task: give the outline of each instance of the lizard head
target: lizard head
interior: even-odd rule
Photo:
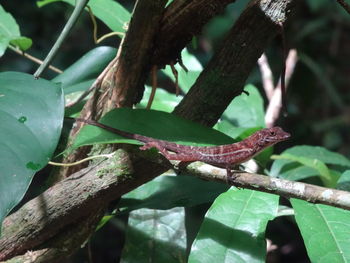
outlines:
[[[257,132],[258,134],[259,139],[258,140],[258,144],[264,148],[275,144],[282,141],[289,139],[291,135],[288,133],[282,130],[282,128],[278,127],[273,127],[271,128],[266,128],[261,130]]]

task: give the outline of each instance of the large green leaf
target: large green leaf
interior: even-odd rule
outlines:
[[[22,50],[26,50],[30,47],[32,43],[31,39],[24,37],[21,36],[19,27],[12,15],[5,11],[1,5],[0,6],[0,57],[3,55],[6,49],[9,44],[10,43],[18,47]]]
[[[223,118],[228,120],[236,126],[243,127],[265,127],[264,114],[264,108],[263,99],[258,90],[254,85],[248,85],[243,89],[249,94],[243,93],[235,98],[225,111],[223,115]]]
[[[216,145],[234,143],[233,139],[213,129],[189,121],[176,116],[172,114],[153,110],[135,109],[122,108],[120,109],[115,109],[107,113],[99,122],[115,128],[125,131],[168,141],[175,142],[180,144],[203,145]],[[73,145],[73,149],[85,145],[90,145],[100,143],[124,143],[141,144],[134,140],[124,138],[118,135],[94,126],[86,125],[78,135]]]
[[[205,181],[195,177],[189,176],[167,176],[163,175],[134,190],[123,196],[123,197],[118,206],[121,211],[129,211],[142,208],[163,209],[168,209],[180,206],[189,207],[205,203],[211,202],[220,194],[228,189],[227,185],[220,183]]]
[[[203,263],[210,262],[265,262],[266,246],[264,234],[266,227],[268,221],[273,219],[276,215],[278,207],[278,196],[255,191],[246,190],[231,189],[225,193],[220,195],[215,201],[208,212],[197,236],[195,241],[192,246],[190,255],[189,262],[199,262]]]
[[[332,152],[322,147],[304,145],[302,146],[297,146],[290,148],[283,152],[283,154],[289,154],[297,158],[302,157],[324,163],[325,164],[334,166],[334,168],[329,168],[330,173],[335,180],[336,180],[338,176],[334,177],[337,173],[336,166],[343,167],[350,167],[350,160],[340,154]],[[275,177],[279,177],[291,180],[299,180],[307,178],[313,176],[319,175],[319,171],[317,169],[313,169],[312,165],[305,166],[300,163],[298,163],[293,160],[280,159],[274,161],[270,171],[269,175]]]
[[[117,2],[112,0],[90,0],[88,3],[94,15],[107,25],[110,29],[116,32],[125,32],[125,28],[126,24],[130,19],[130,13],[121,5]],[[74,6],[75,4],[75,0],[42,0],[36,2],[39,7],[55,2],[65,2]]]
[[[1,125],[0,134],[0,218],[1,222],[11,209],[20,201],[27,189],[35,173],[46,165],[55,149],[61,132],[64,109],[64,101],[61,88],[57,85],[49,81],[42,79],[35,80],[33,76],[27,74],[12,72],[0,73],[0,121]]]
[[[134,263],[134,262],[143,263],[153,262],[154,263],[164,263],[162,262],[172,263],[185,262],[186,260],[185,254],[186,248],[186,236],[184,224],[184,215],[183,208],[176,208],[164,211],[145,209],[134,211],[130,214],[128,222],[128,227],[126,235],[126,240],[121,261],[127,263],[127,262]]]
[[[303,237],[306,248],[311,261],[312,262],[322,263],[335,262],[350,262],[350,241],[349,237],[350,231],[350,211],[319,204],[315,205],[301,200],[292,199],[291,202],[295,212],[296,221]]]
[[[319,174],[325,186],[330,187],[334,187],[336,182],[339,178],[332,178],[332,176],[329,169],[328,168],[325,163],[317,159],[310,158],[301,156],[297,156],[289,153],[284,153],[281,155],[277,156],[273,156],[274,159],[281,160],[285,160],[297,162],[305,166],[313,169],[317,171],[317,174]]]
[[[163,89],[157,87],[156,94],[152,103],[152,109],[167,112],[172,112],[177,105],[181,100],[184,97],[180,95],[178,97],[174,94],[168,92]],[[137,107],[144,108],[146,108],[150,95],[152,87],[146,86],[145,92],[140,104],[137,105]]]
[[[84,82],[89,81],[96,78],[101,72],[116,55],[116,50],[117,49],[105,46],[101,46],[93,49],[88,52],[73,64],[66,69],[63,73],[51,80],[56,83],[61,83],[62,87],[66,94],[77,91],[87,89],[86,86],[78,88],[73,86],[79,85]]]

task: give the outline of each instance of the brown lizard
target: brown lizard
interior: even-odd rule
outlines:
[[[275,127],[262,129],[256,132],[242,141],[231,144],[215,146],[193,146],[183,145],[137,134],[126,132],[100,123],[93,120],[74,118],[74,120],[86,123],[106,130],[124,137],[137,140],[146,143],[139,149],[144,150],[152,148],[156,148],[169,160],[177,160],[185,162],[201,161],[219,167],[226,168],[227,174],[228,176],[232,176],[231,168],[249,160],[266,148],[280,142],[290,138],[290,134],[284,131],[279,127]]]

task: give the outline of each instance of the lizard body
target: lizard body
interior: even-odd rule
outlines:
[[[290,138],[290,134],[284,131],[279,127],[268,128],[260,130],[256,132],[242,141],[231,144],[215,146],[191,146],[178,144],[141,135],[127,132],[108,126],[92,120],[77,118],[75,120],[99,127],[106,130],[124,137],[137,140],[146,143],[139,149],[144,150],[152,148],[156,148],[169,160],[177,160],[187,162],[200,161],[221,167],[226,168],[228,175],[231,175],[231,168],[244,162],[252,158],[266,148],[280,142]]]

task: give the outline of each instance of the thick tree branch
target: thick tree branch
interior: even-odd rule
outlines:
[[[44,247],[42,246],[28,251],[24,254],[13,258],[5,262],[8,263],[29,263],[27,262],[36,263],[47,263],[45,262],[56,263],[65,262],[67,258],[73,254],[77,249],[81,248],[81,244],[86,243],[89,237],[94,231],[97,224],[100,220],[103,215],[105,209],[102,207],[94,211],[87,217],[83,218],[73,225],[69,225],[62,230],[53,238],[46,242]]]
[[[155,41],[155,49],[152,64],[156,65],[161,68],[173,61],[176,62],[181,57],[180,54],[183,48],[190,42],[192,38],[200,33],[203,27],[211,18],[220,13],[221,13],[228,4],[235,2],[235,0],[174,0],[167,8],[161,22],[161,27]]]
[[[0,260],[4,260],[16,255],[19,255],[40,245],[54,236],[67,226],[75,223],[95,212],[99,209],[107,206],[109,202],[118,198],[124,194],[152,179],[156,176],[166,171],[170,164],[164,158],[160,159],[156,156],[155,162],[147,162],[139,157],[128,158],[130,156],[125,150],[118,150],[113,158],[106,160],[97,165],[86,168],[66,179],[58,183],[39,196],[25,204],[21,209],[7,217],[4,221],[2,235],[0,239]]]

